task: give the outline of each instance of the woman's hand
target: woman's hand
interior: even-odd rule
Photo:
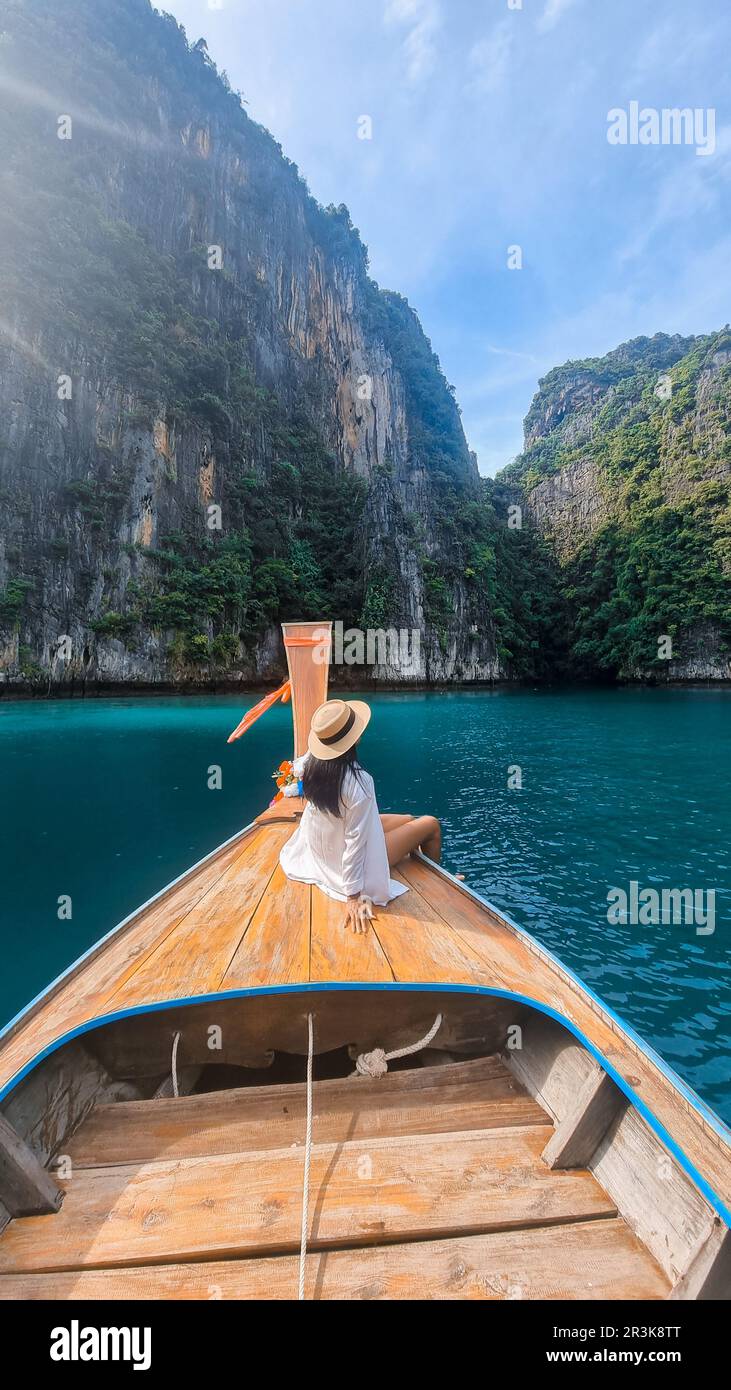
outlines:
[[[372,904],[370,899],[360,894],[346,899],[346,912],[345,927],[358,934],[366,933],[369,928],[369,923],[373,916]]]

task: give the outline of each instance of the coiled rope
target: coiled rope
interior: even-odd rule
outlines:
[[[382,1049],[378,1048],[368,1053],[360,1054],[356,1060],[356,1071],[352,1074],[372,1077],[377,1077],[386,1074],[388,1070],[388,1062],[403,1057],[412,1055],[427,1046],[435,1036],[441,1025],[444,1016],[440,1013],[436,1017],[435,1021],[428,1033],[416,1043],[387,1053]]]

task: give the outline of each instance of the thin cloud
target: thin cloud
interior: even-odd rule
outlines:
[[[549,350],[541,357],[523,358],[518,354],[505,361],[502,365],[482,372],[470,380],[463,380],[460,386],[459,399],[462,404],[468,405],[498,397],[504,404],[505,392],[517,387],[530,389],[531,397],[537,386],[538,379],[557,363],[555,356]],[[529,404],[529,397],[523,393],[524,398]]]
[[[567,11],[574,6],[577,0],[546,0],[546,4],[536,26],[540,32],[547,32],[556,26]]]
[[[403,49],[407,64],[406,73],[409,85],[417,85],[430,75],[435,67],[437,52],[436,39],[442,24],[442,16],[439,0],[387,0],[384,18],[387,25],[408,27],[403,43]]]
[[[538,359],[534,354],[495,346],[491,344],[486,344],[486,351],[491,354],[501,356],[537,363]]]
[[[699,223],[709,210],[719,205],[726,191],[724,187],[731,179],[731,126],[724,126],[717,132],[715,153],[712,158],[685,162],[662,180],[652,193],[652,211],[636,225],[634,233],[619,249],[617,256],[618,264],[622,265],[643,255],[649,246],[658,235],[666,235],[669,227],[695,219]]]
[[[473,76],[472,85],[475,90],[488,94],[496,92],[504,85],[510,69],[515,38],[515,17],[509,17],[500,21],[489,36],[476,42],[470,51],[468,61]]]
[[[704,25],[689,25],[675,17],[665,18],[644,38],[635,51],[632,64],[628,71],[628,86],[635,87],[638,82],[654,78],[666,79],[670,73],[681,73],[685,81],[716,45],[725,45],[726,37],[723,29],[707,20]]]

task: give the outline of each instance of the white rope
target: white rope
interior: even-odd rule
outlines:
[[[307,1103],[307,1109],[301,1229],[301,1239],[300,1248],[298,1301],[305,1301],[305,1270],[307,1246],[310,1165],[312,1144],[313,1096],[313,1059],[314,1043],[313,1016],[311,1012],[308,1017]]]
[[[353,1075],[376,1077],[386,1074],[388,1070],[388,1062],[395,1059],[411,1055],[426,1047],[432,1040],[441,1026],[443,1016],[440,1012],[428,1033],[420,1040],[413,1044],[387,1053],[382,1049],[378,1048],[368,1053],[360,1054],[356,1060],[356,1071]]]
[[[172,1082],[173,1094],[175,1098],[179,1098],[179,1090],[177,1066],[177,1055],[179,1042],[182,1034],[178,1031],[175,1035],[172,1048],[171,1067]]]

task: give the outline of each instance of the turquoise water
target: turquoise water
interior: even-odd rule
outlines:
[[[731,692],[707,690],[649,690],[390,694],[372,697],[375,713],[361,752],[376,781],[382,810],[434,811],[445,823],[445,863],[552,949],[642,1034],[717,1111],[731,1120],[731,1004],[729,944],[731,844]],[[252,818],[271,795],[270,771],[291,751],[291,715],[286,707],[271,710],[240,742],[228,747],[225,738],[251,700],[244,696],[0,703],[0,768],[2,775],[3,966],[0,982],[0,1020],[5,1021],[72,960],[142,901]],[[635,879],[642,887],[716,889],[715,934],[697,937],[694,926],[609,926],[606,893]],[[58,896],[71,895],[72,919],[58,920]],[[523,789],[507,788],[509,766],[522,768]],[[208,789],[209,767],[222,767],[222,790]]]

